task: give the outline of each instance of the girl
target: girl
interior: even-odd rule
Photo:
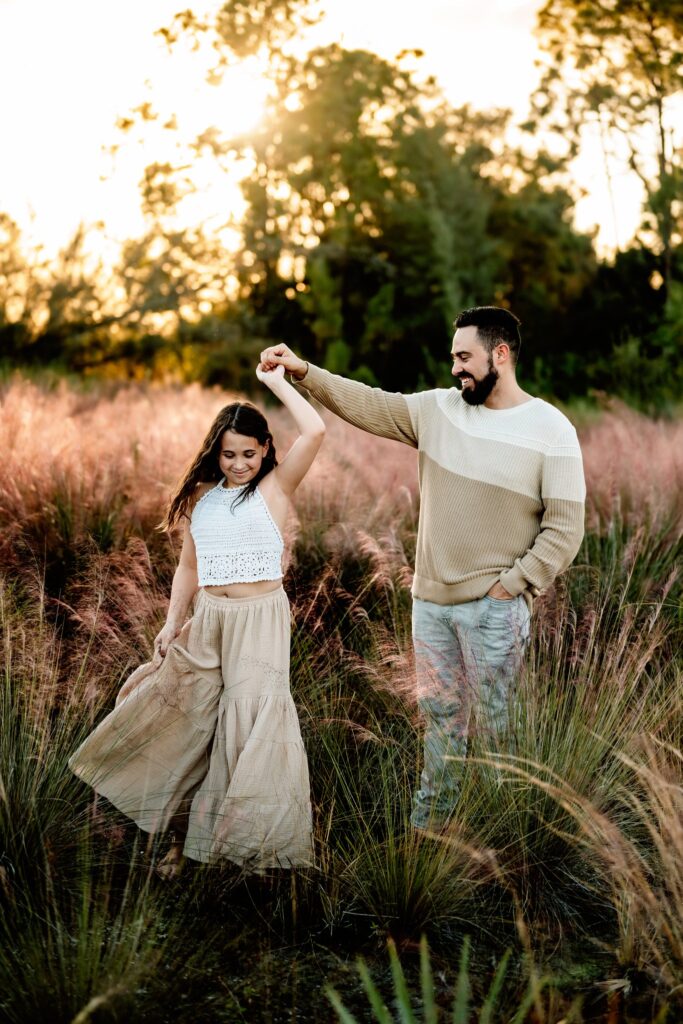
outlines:
[[[206,863],[226,858],[250,870],[311,864],[311,811],[307,761],[289,685],[290,606],[282,585],[283,532],[290,498],[308,470],[322,442],[325,428],[320,416],[284,378],[283,366],[266,372],[260,363],[255,374],[289,409],[301,434],[279,466],[266,419],[249,403],[232,403],[220,411],[171,501],[163,526],[168,529],[187,519],[179,563],[174,576],[166,622],[154,641],[153,661],[136,669],[119,692],[114,709],[68,760],[72,770],[149,833],[175,830],[171,848],[156,870],[165,878],[177,875],[184,856]],[[188,606],[198,590],[193,616],[185,623]]]

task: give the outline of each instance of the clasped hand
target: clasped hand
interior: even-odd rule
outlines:
[[[258,380],[267,385],[274,380],[278,378],[284,378],[285,368],[282,364],[276,365],[269,368],[265,368],[263,363],[259,362],[255,372]]]

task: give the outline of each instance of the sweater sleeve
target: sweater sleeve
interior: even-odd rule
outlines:
[[[513,597],[528,589],[536,594],[550,586],[556,576],[570,565],[579,550],[584,534],[585,484],[581,452],[575,430],[568,422],[567,427],[550,447],[544,458],[542,480],[542,498],[544,509],[538,534],[533,544],[522,557],[516,559],[512,567],[501,574],[500,583]]]
[[[376,435],[399,441],[414,447],[418,446],[417,423],[413,417],[412,406],[404,395],[384,391],[343,377],[309,364],[307,375],[296,383],[308,390],[312,396],[327,408],[351,424]]]

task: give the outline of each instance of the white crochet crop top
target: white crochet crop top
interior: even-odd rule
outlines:
[[[224,488],[225,476],[215,487],[208,491],[197,501],[191,517],[190,528],[196,549],[199,586],[218,586],[232,583],[279,579],[282,575],[283,538],[258,487],[248,498],[235,504],[246,484],[236,488]]]

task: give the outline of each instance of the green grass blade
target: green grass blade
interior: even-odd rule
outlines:
[[[390,957],[392,975],[400,1020],[402,1024],[417,1024],[416,1019],[413,1013],[405,976],[394,943],[391,939],[388,944]]]
[[[423,1012],[423,1024],[437,1024],[438,1014],[435,998],[433,973],[431,967],[426,936],[422,935],[420,943],[420,971]]]
[[[340,997],[336,990],[330,986],[326,986],[324,990],[326,995],[333,1007],[341,1024],[358,1024],[357,1018],[347,1010],[342,1002]]]
[[[468,1024],[469,1012],[470,986],[468,969],[469,965],[470,939],[465,937],[462,948],[453,1009],[453,1024]]]
[[[378,1024],[393,1024],[391,1016],[386,1006],[383,1002],[379,991],[373,982],[366,964],[363,960],[359,960],[358,967],[362,982]]]
[[[525,1024],[528,1014],[535,1002],[537,997],[550,980],[546,978],[542,978],[530,987],[512,1019],[509,1024]]]
[[[499,963],[488,993],[480,1013],[479,1024],[491,1024],[492,1019],[492,1015],[496,1007],[500,993],[505,977],[510,956],[510,951],[508,950]]]

